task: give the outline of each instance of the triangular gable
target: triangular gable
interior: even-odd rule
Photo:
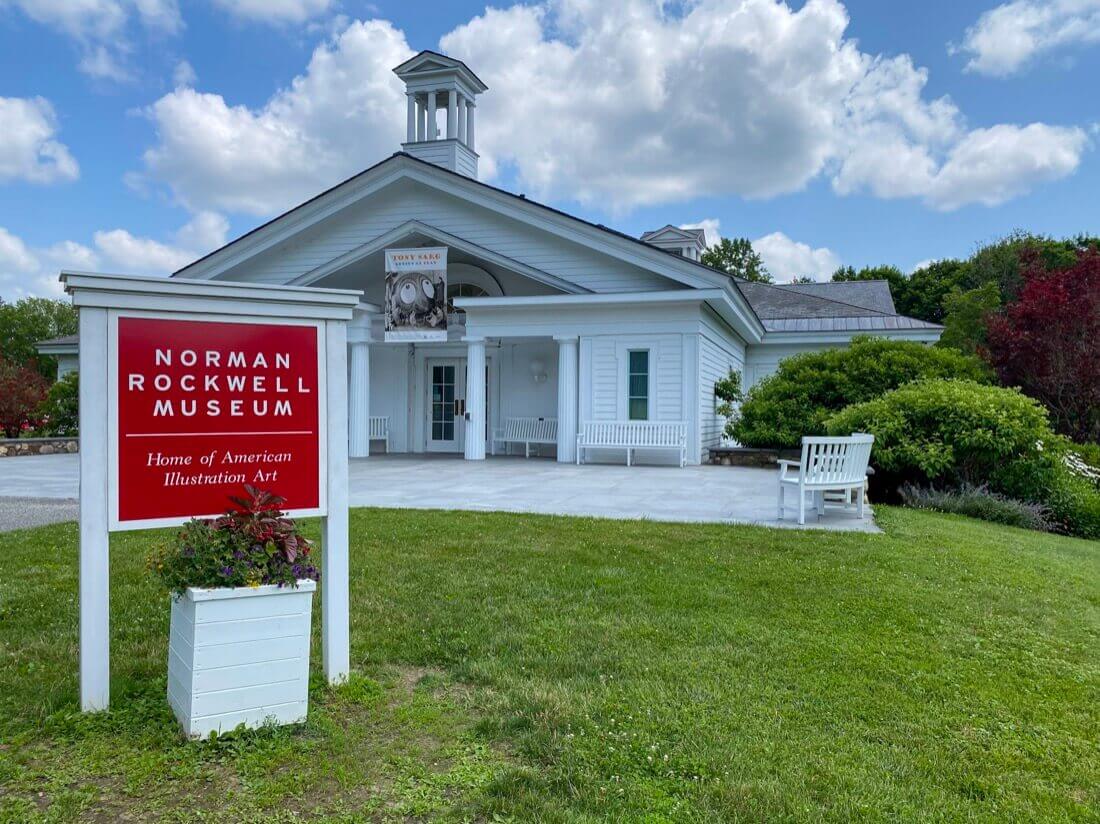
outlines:
[[[654,286],[621,285],[612,288],[655,288],[657,279],[665,279],[686,287],[700,288],[729,287],[729,276],[690,260],[672,255],[637,239],[444,169],[402,153],[398,153],[278,217],[175,273],[179,276],[208,279],[234,275],[231,271],[307,232],[403,181],[413,181],[429,189],[485,209],[487,214],[503,217],[611,259],[616,267],[637,269],[654,279]],[[287,283],[323,262],[315,260],[313,264],[297,271],[285,270]],[[349,251],[349,246],[324,259],[329,260]],[[461,236],[464,231],[451,232]]]

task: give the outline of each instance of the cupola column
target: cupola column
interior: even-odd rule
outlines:
[[[427,95],[427,131],[424,139],[428,141],[434,141],[437,136],[437,93],[434,91],[429,91]]]
[[[417,138],[417,107],[414,93],[406,92],[407,102],[407,142],[415,142]]]
[[[447,139],[454,139],[458,137],[458,118],[457,114],[458,106],[458,92],[454,89],[450,89],[448,95],[447,134]]]
[[[475,151],[475,126],[476,104],[472,100],[468,102],[467,115],[467,133],[465,142],[467,146],[471,151]]]
[[[457,104],[458,114],[457,133],[457,137],[462,143],[467,143],[467,98],[459,92]]]

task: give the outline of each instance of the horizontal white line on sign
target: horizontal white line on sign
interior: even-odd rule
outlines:
[[[316,434],[311,430],[293,430],[289,431],[262,431],[240,432],[207,432],[185,433],[126,433],[125,438],[170,437],[197,437],[220,436],[249,436],[272,435],[307,435]]]

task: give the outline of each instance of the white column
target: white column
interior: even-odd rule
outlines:
[[[558,343],[559,360],[558,365],[558,384],[557,415],[558,419],[557,442],[557,461],[565,463],[573,463],[576,457],[576,438],[578,426],[578,339],[574,337],[560,337],[555,339]]]
[[[458,117],[457,113],[458,109],[457,90],[451,89],[448,94],[447,136],[448,139],[455,139],[458,135]]]
[[[108,321],[106,308],[80,307],[79,312],[80,352],[79,425],[80,438],[79,461],[79,657],[81,710],[86,711],[106,710],[109,703],[109,571],[108,492],[105,482],[108,463]]]
[[[349,454],[351,458],[364,458],[369,456],[370,371],[369,362],[369,342],[353,337],[358,330],[349,329],[350,349],[349,418]]]
[[[475,151],[475,130],[476,106],[473,100],[468,102],[466,144],[471,151]]]
[[[417,138],[418,141],[423,141],[427,139],[427,110],[426,101],[418,99],[418,114],[417,125],[418,129]]]
[[[459,95],[458,104],[458,128],[457,137],[461,142],[466,143],[467,135],[467,101],[464,95]]]
[[[427,132],[424,140],[435,141],[437,134],[437,96],[435,91],[430,91],[427,96],[428,101],[427,106]]]
[[[467,373],[465,439],[465,460],[483,460],[485,456],[486,434],[486,398],[485,394],[486,368],[485,340],[469,340],[467,354]]]
[[[417,138],[417,116],[415,94],[410,92],[406,94],[407,98],[407,142],[415,142]]]
[[[346,682],[350,668],[350,600],[349,593],[348,460],[347,381],[346,327],[344,321],[327,321],[325,325],[326,358],[327,456],[327,514],[321,520],[322,544],[321,609],[323,667],[326,679],[331,684]]]

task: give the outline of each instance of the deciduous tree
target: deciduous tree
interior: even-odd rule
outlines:
[[[722,238],[719,243],[713,245],[704,252],[701,258],[703,263],[749,281],[772,283],[772,277],[764,265],[760,256],[753,248],[751,242],[745,238]]]
[[[1080,442],[1100,441],[1100,251],[1084,252],[1073,265],[1059,271],[1048,271],[1042,259],[1033,258],[1027,266],[1018,300],[989,318],[986,356],[1004,384],[1020,388],[1045,404],[1058,431]]]
[[[55,358],[39,356],[34,345],[41,341],[61,336],[77,334],[77,312],[68,301],[36,297],[23,299],[15,303],[0,302],[0,356],[16,364],[23,365],[35,362],[37,370],[45,377],[52,380],[56,373]]]
[[[0,355],[0,429],[6,437],[18,437],[22,430],[37,423],[34,419],[35,413],[47,394],[48,382],[32,365],[17,364]]]

